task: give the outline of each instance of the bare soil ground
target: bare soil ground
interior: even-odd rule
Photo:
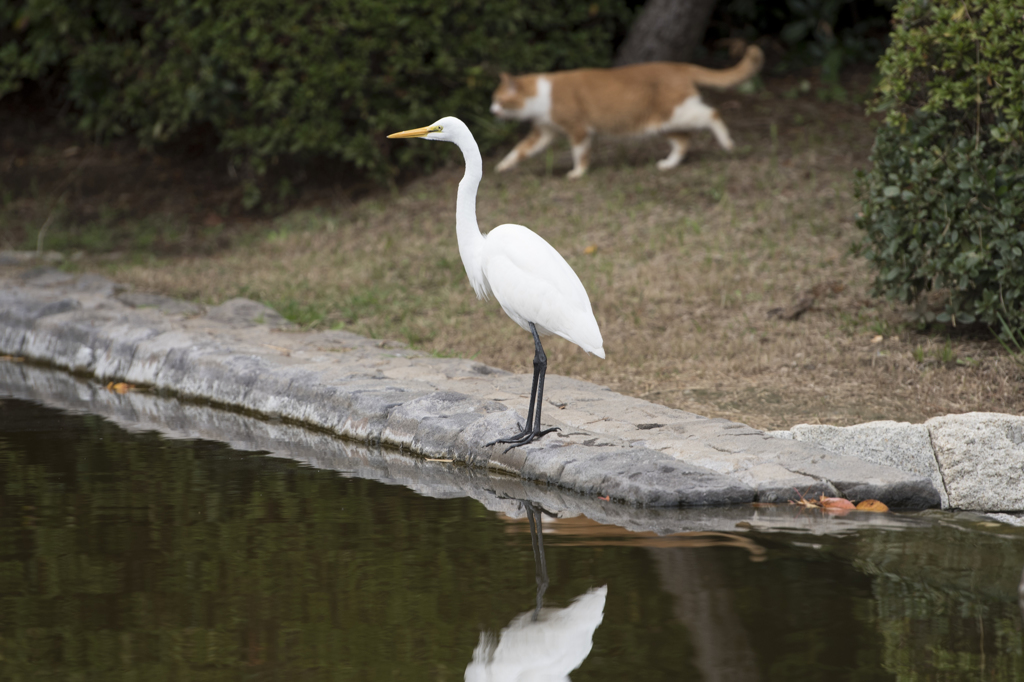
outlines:
[[[916,422],[953,411],[1024,411],[1024,371],[985,329],[922,328],[909,322],[905,307],[870,297],[871,270],[852,250],[861,238],[855,225],[854,173],[867,166],[874,128],[860,104],[828,103],[798,92],[796,79],[777,78],[760,94],[708,93],[732,131],[738,149],[728,155],[706,134],[698,134],[683,166],[662,174],[653,165],[668,149],[658,140],[597,139],[591,174],[576,182],[563,178],[571,163],[565,143],[503,175],[491,171],[499,156],[488,159],[477,210],[483,230],[507,221],[529,225],[566,256],[589,291],[604,335],[607,360],[598,360],[559,338],[545,342],[552,372],[601,383],[618,391],[705,415],[731,418],[764,428],[785,428],[802,422],[846,425],[881,418]],[[495,304],[475,301],[458,256],[454,228],[455,191],[463,166],[454,146],[451,166],[392,191],[367,192],[364,184],[336,181],[314,183],[300,204],[271,219],[238,211],[238,190],[215,155],[178,149],[154,157],[125,146],[97,147],[51,128],[39,129],[22,121],[20,133],[6,125],[0,141],[0,248],[33,248],[40,226],[49,220],[45,246],[76,254],[66,268],[99,271],[141,289],[213,304],[238,295],[264,301],[306,327],[336,327],[375,337],[398,339],[436,354],[469,357],[519,373],[532,371],[532,341]],[[865,75],[848,83],[850,93],[866,92]]]

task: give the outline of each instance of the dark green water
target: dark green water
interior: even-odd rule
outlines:
[[[662,548],[612,527],[546,521],[545,548],[549,580],[544,605],[562,610],[589,592],[590,615],[569,610],[546,613],[540,624],[551,628],[531,637],[529,612],[536,598],[534,555],[526,525],[491,513],[473,499],[428,499],[400,487],[340,475],[206,441],[173,441],[154,434],[130,434],[98,417],[65,414],[17,400],[0,400],[0,680],[353,680],[462,680],[485,631],[497,645],[488,680],[566,679],[514,676],[521,668],[541,668],[549,657],[584,657],[571,680],[1024,680],[1024,645],[1017,587],[1024,564],[1024,530],[932,513],[911,529],[864,529],[842,536],[736,531],[741,540],[678,537]],[[602,586],[608,586],[603,608],[593,613]]]

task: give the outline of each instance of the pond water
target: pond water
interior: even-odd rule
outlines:
[[[939,513],[889,515],[900,523],[842,526],[842,532],[815,532],[740,523],[734,532],[641,534],[587,520],[542,517],[543,534],[532,539],[527,507],[509,499],[509,516],[490,511],[472,497],[430,498],[407,489],[204,440],[175,440],[152,432],[130,433],[98,416],[66,413],[21,400],[0,400],[0,680],[362,680],[645,680],[1024,680],[1024,644],[1018,591],[1024,560],[1024,530],[976,516]]]

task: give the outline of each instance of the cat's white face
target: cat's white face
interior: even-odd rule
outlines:
[[[509,120],[521,120],[526,117],[522,116],[525,101],[528,95],[524,84],[518,84],[518,79],[502,72],[500,84],[493,94],[490,110],[492,114],[499,118]]]
[[[492,95],[491,113],[500,119],[515,120],[547,121],[550,117],[551,97],[551,84],[549,79],[543,76],[528,76],[514,77],[503,73],[498,87]]]
[[[514,119],[514,112],[504,108],[504,106],[499,102],[493,100],[490,109],[492,114],[501,119]]]

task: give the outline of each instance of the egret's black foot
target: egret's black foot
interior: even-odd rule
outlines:
[[[508,438],[498,439],[487,443],[486,446],[498,444],[510,444],[510,447],[506,448],[506,453],[512,449],[529,443],[538,438],[551,432],[561,430],[557,427],[547,428],[549,429],[537,430],[525,430]]]
[[[497,439],[485,444],[485,447],[489,447],[496,444],[513,442],[523,437],[532,432],[532,430],[524,428],[521,422],[516,425],[521,431],[517,434],[506,439]]]
[[[541,430],[541,410],[543,402],[543,388],[547,362],[535,324],[530,322],[529,327],[535,342],[534,373],[529,403],[529,408],[525,427],[521,424],[517,424],[520,432],[508,438],[503,438],[488,442],[486,446],[498,444],[510,444],[505,450],[506,453],[512,449],[529,443],[551,432],[561,430],[556,427]]]

